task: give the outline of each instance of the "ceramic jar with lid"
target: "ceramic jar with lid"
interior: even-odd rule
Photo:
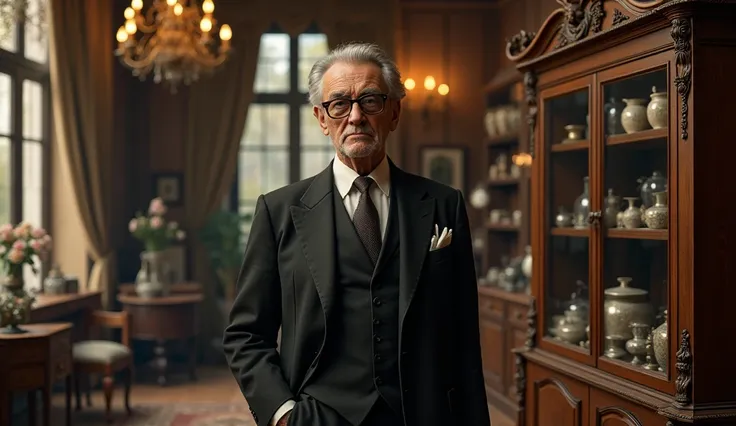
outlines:
[[[64,294],[66,291],[66,281],[62,272],[58,264],[55,264],[50,270],[47,276],[44,281],[43,288],[45,294]]]
[[[654,309],[648,299],[648,290],[637,288],[631,286],[632,277],[617,277],[619,285],[605,290],[604,313],[604,330],[605,336],[617,336],[628,340],[634,337],[630,325],[633,323],[638,323],[652,325],[654,317]]]
[[[651,99],[647,107],[647,119],[652,128],[655,129],[663,128],[667,127],[667,121],[668,117],[667,115],[668,101],[667,92],[657,92],[656,87],[652,87],[652,93],[650,96]]]

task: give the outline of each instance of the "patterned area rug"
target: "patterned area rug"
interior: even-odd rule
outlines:
[[[133,414],[129,417],[117,406],[113,414],[114,420],[112,424],[108,424],[100,407],[86,408],[79,412],[72,412],[72,418],[74,426],[213,426],[256,426],[247,406],[243,403],[222,404],[214,403],[183,404],[173,403],[161,405],[151,405],[137,404],[133,405]],[[53,425],[63,425],[64,414],[60,409],[56,409],[53,415]]]

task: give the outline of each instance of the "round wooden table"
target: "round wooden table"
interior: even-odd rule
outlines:
[[[188,359],[190,376],[192,380],[196,380],[196,347],[199,325],[199,306],[203,299],[203,295],[194,293],[184,293],[163,297],[143,298],[133,294],[119,294],[116,299],[122,304],[123,310],[129,313],[131,324],[131,339],[156,341],[154,365],[158,373],[158,383],[162,386],[166,385],[168,372],[168,361],[165,347],[166,341],[177,340],[188,340],[192,344]]]

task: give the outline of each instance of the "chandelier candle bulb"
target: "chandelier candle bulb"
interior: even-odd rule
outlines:
[[[426,90],[431,91],[435,88],[436,84],[436,82],[433,76],[426,76],[424,82],[424,86]]]
[[[408,78],[404,83],[405,88],[410,91],[414,89],[416,87],[416,83],[412,78]]]
[[[210,74],[225,63],[230,53],[230,41],[233,34],[230,26],[219,24],[213,15],[215,9],[214,0],[203,0],[199,5],[195,1],[159,0],[153,1],[149,10],[143,11],[143,0],[132,0],[129,7],[123,12],[125,19],[124,24],[117,32],[116,37],[118,44],[115,54],[125,66],[132,70],[133,75],[144,81],[150,74],[156,84],[162,82],[169,86],[172,93],[176,93],[178,85],[188,85],[199,80],[203,74]],[[219,32],[220,41],[214,40]],[[140,31],[141,37],[134,36]]]
[[[438,93],[442,96],[444,96],[448,94],[449,92],[449,86],[446,84],[440,84],[437,89]]]

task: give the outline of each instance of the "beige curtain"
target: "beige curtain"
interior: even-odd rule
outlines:
[[[84,236],[89,254],[95,264],[86,285],[88,290],[98,290],[103,292],[103,304],[108,302],[108,294],[115,275],[115,254],[111,242],[112,161],[113,125],[113,64],[112,51],[114,31],[111,20],[107,18],[112,16],[111,1],[85,0],[65,0],[62,8],[58,2],[51,2],[50,25],[50,68],[55,138],[53,149],[58,149],[63,161],[68,164],[71,176],[73,196],[84,226]]]
[[[221,335],[224,320],[215,301],[215,275],[209,264],[207,254],[195,235],[204,225],[209,215],[221,207],[224,198],[232,184],[236,172],[240,142],[244,129],[249,104],[253,96],[253,85],[256,69],[261,30],[253,27],[238,26],[233,28],[232,54],[227,63],[213,75],[203,78],[190,87],[188,131],[184,142],[185,156],[185,174],[184,179],[186,227],[193,233],[190,243],[194,280],[202,285],[206,297],[202,307],[201,324],[202,341],[205,348],[212,337]]]

